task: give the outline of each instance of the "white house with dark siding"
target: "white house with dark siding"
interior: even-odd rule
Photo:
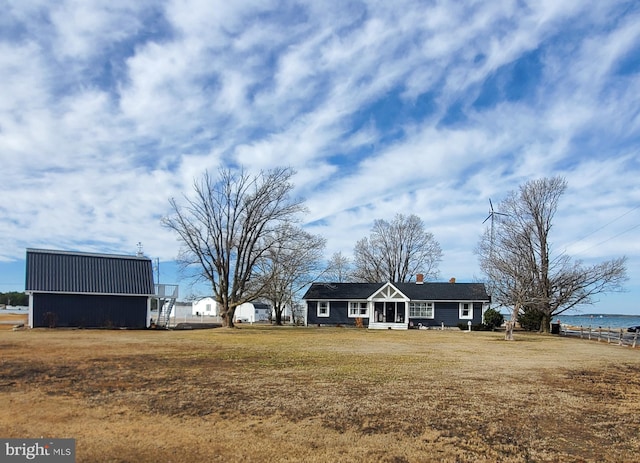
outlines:
[[[152,262],[148,257],[34,249],[26,249],[26,292],[29,296],[29,327],[113,327],[144,328],[149,326],[151,315],[151,300],[155,292],[153,276]]]
[[[419,275],[415,283],[313,283],[303,297],[306,303],[306,325],[356,325],[356,320],[360,319],[364,325],[371,329],[403,329],[440,326],[453,327],[470,322],[474,325],[482,323],[482,317],[491,300],[483,283],[456,283],[454,279],[447,283],[423,282]]]

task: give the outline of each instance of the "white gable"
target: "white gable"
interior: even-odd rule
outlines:
[[[409,301],[410,299],[397,289],[391,282],[387,283],[381,288],[368,298],[368,300],[387,300],[394,299],[398,300]]]

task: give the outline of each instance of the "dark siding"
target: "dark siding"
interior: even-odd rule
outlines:
[[[307,325],[339,325],[351,325],[355,326],[355,318],[350,318],[348,315],[348,301],[329,301],[329,317],[317,317],[317,301],[307,301]],[[364,326],[368,326],[369,318],[362,318]]]
[[[435,325],[440,325],[444,322],[444,326],[456,326],[460,323],[459,316],[459,302],[436,302],[434,306],[434,319]]]
[[[461,323],[466,325],[469,320],[465,319],[463,320],[459,319],[459,302],[436,302],[434,306],[434,319],[412,318],[410,320],[415,327],[420,323],[424,326],[441,326],[443,322],[446,327],[454,327]],[[482,303],[477,303],[473,303],[473,315],[472,324],[475,325],[482,323]]]
[[[475,302],[473,305],[473,319],[472,321],[473,325],[477,325],[482,324],[483,320],[482,319],[482,310],[483,304],[481,303]]]
[[[74,295],[70,294],[57,294],[35,293],[33,297],[33,327],[49,327],[51,322],[57,327],[85,327],[89,328],[114,327],[145,328],[147,312],[147,296]]]
[[[139,295],[154,295],[154,287],[152,263],[150,259],[143,257],[109,255],[28,249],[26,263],[26,290],[36,292],[93,293]]]

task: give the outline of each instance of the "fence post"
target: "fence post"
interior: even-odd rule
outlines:
[[[636,329],[635,332],[634,336],[633,343],[632,347],[635,348],[637,343],[637,341],[639,330]]]
[[[580,325],[580,339],[583,339],[583,327],[584,326]]]
[[[610,325],[607,329],[607,343],[610,344],[611,340],[611,330]]]
[[[591,325],[589,325],[588,334],[588,339],[591,340],[591,334],[592,328],[591,330]]]
[[[619,341],[618,345],[621,346],[623,345],[623,332],[624,334],[622,327],[620,330],[619,337]]]

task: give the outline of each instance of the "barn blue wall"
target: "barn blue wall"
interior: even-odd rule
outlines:
[[[37,293],[33,295],[33,327],[49,327],[51,322],[56,327],[82,327],[93,328],[112,327],[145,328],[147,312],[147,296],[141,296],[83,295]]]

